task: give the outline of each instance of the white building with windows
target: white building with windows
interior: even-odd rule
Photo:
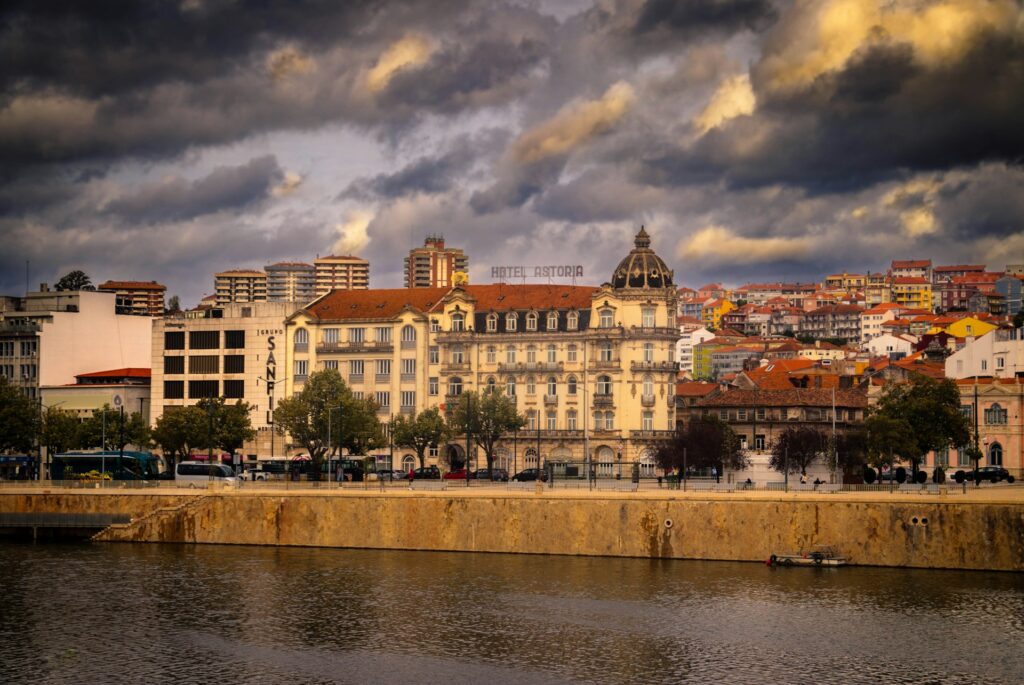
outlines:
[[[1019,329],[996,329],[980,337],[968,341],[964,347],[948,357],[945,363],[945,375],[949,378],[960,379],[978,376],[983,377],[1010,378],[1024,376],[1024,328]]]

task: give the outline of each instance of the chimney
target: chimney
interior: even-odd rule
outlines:
[[[47,283],[43,282],[44,283],[40,283],[39,290],[41,292],[49,292],[49,287]]]

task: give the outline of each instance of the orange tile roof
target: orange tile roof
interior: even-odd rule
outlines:
[[[154,281],[143,282],[145,281],[117,281],[109,280],[97,286],[98,290],[122,289],[141,290],[146,290],[165,291],[167,287]]]
[[[718,384],[714,383],[698,381],[685,381],[676,383],[676,396],[704,396],[713,392],[718,388]]]
[[[545,284],[488,284],[463,286],[466,293],[474,298],[477,311],[494,311],[535,309],[539,310],[562,309],[587,309],[591,307],[593,295],[598,289],[591,286],[576,286]]]
[[[933,261],[929,260],[893,260],[891,263],[891,269],[908,268],[920,268],[931,267]]]
[[[943,266],[938,266],[934,267],[933,271],[938,273],[949,272],[969,271],[974,272],[984,271],[986,267],[985,265],[945,265]]]
[[[930,284],[928,280],[922,277],[915,277],[897,276],[892,279],[892,284],[905,285],[923,285]]]
[[[151,378],[151,368],[129,367],[117,369],[80,374],[76,374],[76,378],[118,378],[122,377],[141,378]]]
[[[315,301],[303,311],[321,320],[379,319],[386,318],[393,318],[407,307],[426,313],[432,310],[449,291],[449,288],[402,288],[398,289],[356,290],[335,290]]]
[[[677,316],[677,325],[690,324],[695,324],[699,325],[703,323],[698,319],[694,317],[688,316]]]

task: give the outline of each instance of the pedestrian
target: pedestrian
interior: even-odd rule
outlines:
[[[801,473],[800,480],[800,484],[807,484],[807,477],[805,473]]]
[[[719,479],[717,467],[713,466],[711,472],[712,476],[714,479],[717,484],[719,480]]]
[[[411,485],[414,479],[414,470],[411,466],[408,475],[408,479]]]

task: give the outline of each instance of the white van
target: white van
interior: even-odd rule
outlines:
[[[181,487],[205,487],[212,482],[229,485],[237,485],[241,482],[230,467],[222,464],[210,464],[197,461],[184,461],[177,464],[175,472],[175,484]]]

